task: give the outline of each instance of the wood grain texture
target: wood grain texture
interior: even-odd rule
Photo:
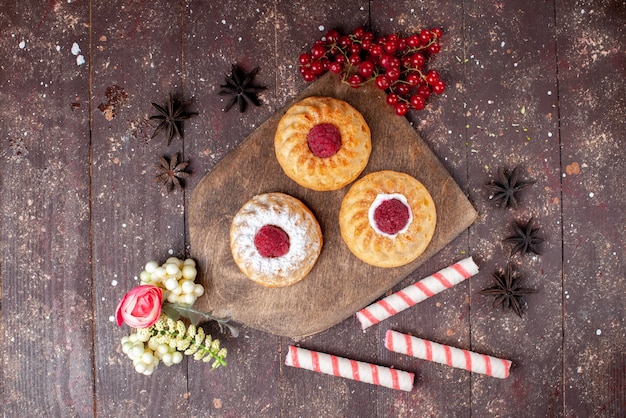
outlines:
[[[191,201],[189,221],[192,254],[201,262],[203,277],[208,296],[208,309],[221,316],[231,316],[234,320],[271,333],[292,337],[302,337],[322,331],[348,317],[386,291],[451,241],[472,223],[476,214],[455,182],[405,119],[396,117],[385,105],[383,96],[371,86],[355,91],[330,74],[312,85],[294,100],[314,95],[335,97],[347,101],[363,115],[372,133],[372,156],[363,174],[388,169],[407,173],[421,181],[432,195],[437,209],[437,227],[429,247],[416,261],[395,269],[382,269],[365,264],[352,255],[341,239],[337,216],[346,188],[334,192],[322,193],[302,188],[285,176],[274,156],[273,139],[277,123],[286,109],[277,113],[259,128],[239,147],[231,152],[195,189]],[[316,264],[305,280],[284,288],[265,288],[254,283],[242,274],[232,259],[229,242],[229,232],[232,218],[242,205],[254,195],[274,191],[286,193],[299,199],[312,210],[319,222],[324,238],[324,246]],[[231,175],[242,166],[250,172],[242,181]]]
[[[77,64],[77,56],[71,52],[74,43],[87,55],[89,50],[89,4],[49,4],[42,6],[39,1],[4,3],[0,11],[0,50],[3,56],[0,72],[0,162],[0,237],[2,292],[2,354],[0,411],[5,416],[88,416],[93,410],[92,286],[90,261],[89,160],[89,64]]]
[[[623,228],[626,202],[623,195],[626,60],[623,52],[626,6],[622,0],[433,2],[361,0],[284,1],[143,1],[5,1],[0,7],[0,209],[0,415],[25,417],[90,416],[292,417],[521,416],[612,417],[626,414],[625,317],[623,295],[626,290]],[[191,360],[170,368],[160,365],[151,378],[138,375],[118,345],[128,328],[117,328],[110,319],[119,299],[134,283],[145,261],[189,254],[191,242],[186,231],[192,193],[204,175],[307,86],[297,70],[297,58],[331,27],[347,31],[362,24],[380,34],[443,26],[443,49],[432,63],[448,84],[447,92],[429,100],[426,111],[408,113],[407,119],[480,213],[476,223],[387,292],[397,290],[471,253],[482,271],[470,280],[362,332],[353,316],[315,335],[295,340],[243,326],[240,338],[219,335],[229,352],[228,367],[212,372]],[[511,247],[500,242],[510,231],[511,221],[536,216],[546,239],[544,255],[511,258],[527,276],[527,284],[541,291],[527,297],[528,311],[523,319],[491,309],[491,301],[477,292],[491,283],[490,273],[507,262]],[[387,328],[514,360],[510,378],[501,381],[388,352],[381,343]],[[406,393],[284,366],[285,347],[294,343],[310,349],[416,372],[416,389]],[[216,94],[232,63],[261,68],[256,79],[268,88],[260,95],[264,105],[244,113],[221,111],[225,98]],[[199,115],[185,123],[186,139],[167,146],[163,137],[150,140],[151,101],[163,102],[170,91],[190,100]],[[483,187],[499,167],[519,164],[536,183],[524,192],[518,210],[496,210]],[[182,151],[193,172],[183,193],[162,193],[152,181],[157,157]],[[241,168],[231,174],[240,182],[249,181]]]
[[[152,3],[149,8],[143,3],[120,1],[93,3],[92,50],[92,195],[93,277],[97,285],[94,292],[94,333],[97,376],[95,392],[95,414],[105,416],[179,414],[186,415],[188,406],[186,367],[159,367],[157,372],[149,378],[135,372],[132,361],[120,351],[120,338],[132,332],[128,326],[118,327],[112,320],[117,304],[124,294],[139,284],[138,277],[146,262],[154,260],[162,264],[170,256],[184,257],[184,200],[181,192],[167,193],[154,183],[155,167],[162,155],[169,156],[182,150],[182,141],[176,137],[169,146],[163,135],[150,139],[154,126],[147,118],[155,113],[150,102],[164,104],[169,93],[181,97],[181,8],[168,1]],[[169,395],[163,396],[164,387]],[[125,387],[120,391],[120,381]]]
[[[470,231],[470,247],[480,260],[483,274],[470,282],[472,350],[513,361],[510,378],[503,380],[472,376],[472,413],[513,416],[559,416],[563,413],[561,368],[562,364],[562,337],[561,332],[563,284],[561,280],[561,209],[559,175],[560,169],[558,132],[557,83],[555,72],[554,4],[550,3],[530,4],[523,2],[486,2],[473,4],[466,8],[465,24],[467,87],[466,93],[467,139],[470,150],[468,157],[470,196],[481,215]],[[511,262],[526,277],[524,286],[537,289],[538,293],[525,297],[528,309],[522,319],[512,312],[493,307],[493,299],[479,294],[480,290],[492,285],[491,273]],[[495,177],[499,167],[510,169],[520,165],[524,178],[536,182],[521,193],[518,208],[509,209],[495,207],[484,185]],[[501,241],[513,234],[512,223],[528,221],[531,217],[535,218],[545,239],[543,255],[525,254],[511,255],[512,246]],[[524,408],[512,409],[511,405],[524,403]]]
[[[600,1],[590,5],[557,1],[560,12],[557,19],[559,94],[561,118],[564,284],[564,375],[565,417],[599,416],[623,416],[626,412],[626,309],[624,305],[624,274],[626,241],[624,230],[626,219],[626,199],[623,191],[626,166],[624,155],[624,139],[626,135],[626,54],[624,50],[626,35],[623,29],[626,23],[626,5],[622,2]]]

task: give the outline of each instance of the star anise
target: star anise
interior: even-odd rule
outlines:
[[[153,138],[162,131],[166,131],[167,137],[167,145],[169,145],[174,137],[179,136],[182,140],[183,136],[182,122],[192,116],[196,115],[196,113],[185,113],[186,103],[180,103],[174,100],[169,93],[167,102],[164,107],[153,102],[152,106],[157,110],[158,114],[149,117],[152,120],[156,120],[161,121],[150,138]]]
[[[168,161],[167,157],[160,157],[160,164],[156,165],[157,174],[154,178],[155,182],[161,183],[168,192],[176,188],[180,190],[184,187],[183,181],[182,179],[189,177],[190,173],[185,171],[189,163],[187,162],[179,162],[180,155],[177,153],[172,156],[170,160]]]
[[[490,199],[492,199],[498,207],[516,208],[518,201],[518,193],[535,182],[531,181],[524,181],[519,179],[519,167],[515,167],[511,172],[507,171],[501,168],[498,169],[498,174],[497,178],[485,186],[491,193]]]
[[[225,77],[225,85],[220,85],[221,89],[218,93],[220,95],[228,95],[232,96],[223,111],[229,111],[236,103],[240,112],[244,112],[249,104],[256,106],[260,106],[260,102],[257,95],[266,88],[252,84],[259,69],[258,67],[249,72],[244,71],[240,66],[232,65],[231,75]]]
[[[511,253],[513,255],[519,252],[520,254],[531,253],[541,255],[542,251],[542,244],[544,240],[538,234],[540,227],[538,226],[534,227],[534,218],[531,218],[527,223],[514,223],[513,225],[514,235],[507,237],[502,241],[514,244]]]
[[[523,296],[537,292],[537,289],[525,288],[521,286],[523,278],[513,267],[511,263],[508,263],[505,270],[499,270],[493,273],[493,277],[495,280],[495,285],[481,290],[480,294],[495,297],[493,304],[494,308],[500,305],[503,309],[511,309],[521,318],[524,310],[524,303]]]

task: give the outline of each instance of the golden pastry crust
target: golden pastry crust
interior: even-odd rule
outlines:
[[[409,263],[421,255],[427,247],[433,237],[436,225],[436,210],[434,202],[427,189],[417,180],[408,174],[391,171],[380,171],[368,174],[354,184],[343,199],[339,215],[339,220],[342,237],[353,254],[366,263],[380,267],[398,267]],[[401,195],[405,197],[412,216],[407,230],[399,233],[393,238],[387,236],[374,228],[370,219],[370,209],[379,195]]]
[[[281,193],[268,193],[255,196],[242,206],[232,221],[230,232],[230,246],[233,257],[240,270],[252,280],[261,285],[268,287],[284,287],[295,283],[303,279],[310,271],[316,262],[322,247],[322,235],[320,227],[313,213],[299,200],[291,196]],[[258,231],[265,225],[272,225],[281,228],[289,237],[289,249],[287,253],[281,256],[271,258],[262,256],[255,245],[255,237]]]
[[[338,190],[355,180],[367,165],[371,151],[371,135],[369,127],[361,114],[345,101],[327,97],[314,96],[306,98],[290,107],[278,124],[274,142],[277,160],[287,176],[304,187],[318,191]],[[310,129],[319,124],[333,124],[338,130],[341,137],[341,146],[334,155],[324,158],[318,157],[310,150],[307,139]]]

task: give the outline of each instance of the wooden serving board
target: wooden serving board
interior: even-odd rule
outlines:
[[[199,279],[206,289],[206,296],[198,301],[200,308],[212,311],[219,316],[231,316],[234,321],[277,335],[299,338],[321,332],[347,318],[376,299],[450,242],[476,219],[476,211],[447,171],[405,118],[396,116],[386,102],[383,94],[372,86],[354,89],[340,83],[333,74],[328,74],[310,86],[262,125],[221,161],[201,181],[193,192],[189,215],[191,253],[198,263]],[[438,221],[434,237],[426,251],[415,261],[399,268],[387,269],[370,266],[355,257],[342,240],[338,220],[338,213],[343,198],[350,186],[331,192],[317,192],[303,188],[286,176],[276,160],[273,143],[275,130],[279,120],[291,104],[311,95],[330,96],[344,100],[361,112],[370,127],[372,136],[372,153],[364,174],[385,169],[408,173],[422,182],[430,192],[436,204]],[[294,285],[283,288],[265,288],[253,282],[240,272],[231,255],[229,240],[229,231],[232,219],[242,205],[255,195],[267,192],[283,192],[298,198],[313,211],[321,227],[324,240],[323,248],[317,263],[307,277]]]

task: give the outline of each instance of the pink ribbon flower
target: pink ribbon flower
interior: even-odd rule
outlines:
[[[162,303],[162,289],[152,285],[142,285],[134,288],[123,297],[116,309],[116,317],[117,325],[120,326],[123,322],[134,328],[148,328],[158,321],[161,313]]]

